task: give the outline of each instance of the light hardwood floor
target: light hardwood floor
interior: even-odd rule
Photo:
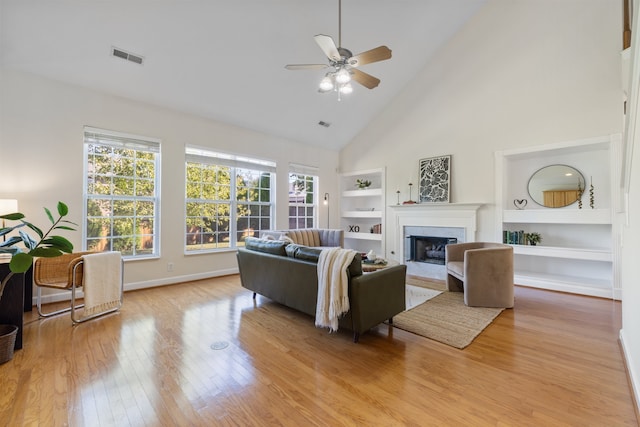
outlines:
[[[314,327],[312,318],[258,297],[254,303],[252,293],[240,287],[238,275],[126,293],[122,311],[72,328],[68,314],[45,320],[36,320],[34,313],[27,314],[23,349],[16,352],[13,360],[0,366],[0,426],[211,426],[218,425],[365,426],[428,425],[475,426],[609,426],[638,425],[619,347],[620,302],[517,287],[515,309],[504,311],[468,348],[461,350],[382,324],[362,336],[355,345],[348,330],[332,334]]]

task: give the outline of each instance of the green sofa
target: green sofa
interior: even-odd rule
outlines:
[[[266,240],[250,237],[245,240],[245,248],[238,248],[237,257],[242,286],[254,292],[254,297],[259,294],[284,305],[315,317],[318,287],[317,272],[317,262],[321,249],[275,240]],[[348,270],[350,310],[339,320],[339,326],[353,331],[353,342],[358,342],[360,334],[381,323],[386,320],[392,321],[393,316],[405,310],[405,287],[406,265],[396,265],[370,273],[362,273],[360,253],[356,255]]]

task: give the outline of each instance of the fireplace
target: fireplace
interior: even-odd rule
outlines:
[[[414,235],[409,236],[410,242],[410,261],[444,265],[445,263],[445,248],[447,244],[457,243],[457,238],[428,236]]]

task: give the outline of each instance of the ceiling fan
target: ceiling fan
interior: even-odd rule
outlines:
[[[284,67],[289,70],[313,70],[329,68],[334,68],[327,73],[320,83],[319,92],[323,93],[337,91],[339,101],[341,94],[348,94],[352,92],[351,80],[355,81],[368,89],[373,89],[379,85],[379,79],[358,69],[360,66],[389,59],[392,51],[385,45],[355,55],[348,49],[341,47],[341,0],[339,0],[338,29],[338,47],[330,36],[322,34],[314,36],[316,42],[329,60],[329,64],[289,64]]]

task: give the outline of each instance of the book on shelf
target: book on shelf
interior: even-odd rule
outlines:
[[[528,234],[524,230],[512,231],[507,230],[503,230],[503,243],[507,244],[522,245],[528,245]]]
[[[382,232],[382,224],[376,224],[371,227],[371,233],[376,234],[381,234]]]

